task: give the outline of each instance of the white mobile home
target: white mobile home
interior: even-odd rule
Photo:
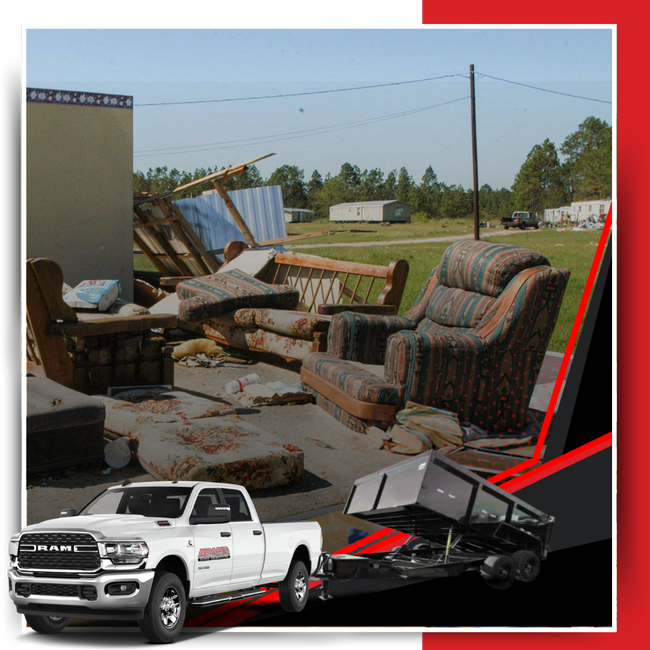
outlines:
[[[284,208],[284,221],[287,223],[311,222],[317,217],[314,211],[306,209]]]
[[[589,201],[572,202],[569,217],[571,221],[575,221],[577,222],[584,221],[591,216],[600,217],[606,217],[611,205],[611,200],[593,200]]]
[[[569,219],[570,210],[570,206],[564,206],[554,209],[548,209],[544,210],[544,222],[549,223],[555,223],[563,221]]]
[[[411,208],[408,204],[395,200],[387,201],[371,201],[351,203],[344,203],[336,205],[330,207],[329,216],[329,221],[348,222],[410,222],[411,212]]]

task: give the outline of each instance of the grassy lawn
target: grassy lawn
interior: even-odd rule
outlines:
[[[473,233],[473,222],[469,219],[454,219],[432,220],[409,223],[395,223],[385,226],[375,223],[344,223],[330,222],[324,219],[309,223],[293,223],[287,224],[288,235],[300,235],[325,231],[339,231],[340,234],[311,238],[304,241],[305,245],[327,243],[342,243],[363,241],[368,242],[418,238],[424,238],[444,236],[469,234]],[[365,232],[344,232],[351,230],[362,230]]]
[[[601,232],[557,232],[550,230],[533,234],[524,232],[519,234],[501,238],[490,238],[490,242],[496,242],[523,246],[539,251],[547,257],[553,266],[570,269],[571,275],[565,294],[560,315],[549,346],[549,350],[564,352],[596,249]],[[336,259],[387,265],[392,259],[400,257],[409,261],[410,271],[399,313],[405,313],[414,301],[429,273],[439,262],[449,243],[411,244],[403,246],[376,246],[365,248],[340,248],[318,249],[317,255]]]

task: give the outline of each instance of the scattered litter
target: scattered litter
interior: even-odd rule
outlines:
[[[101,312],[107,310],[118,298],[120,291],[120,284],[118,280],[87,280],[81,282],[73,289],[66,292],[63,296],[64,302],[74,309],[93,309]]]
[[[261,383],[260,377],[255,373],[250,373],[250,374],[230,382],[225,385],[225,392],[228,394],[235,394],[243,391],[246,386],[253,384],[257,384]]]
[[[109,467],[105,468],[107,469],[102,470],[102,474],[107,475],[109,475],[112,471],[113,468]]]
[[[104,457],[105,461],[109,467],[118,469],[126,466],[130,462],[131,456],[131,452],[128,438],[120,438],[107,444],[104,450]]]
[[[562,247],[565,245],[561,243],[557,243],[556,245],[555,243],[555,247]]]
[[[312,395],[304,391],[300,383],[288,384],[279,382],[271,382],[265,385],[263,384],[254,383],[244,386],[243,391],[239,392],[238,396],[238,400],[242,405],[249,406],[256,406],[289,404],[304,403],[313,401]]]
[[[199,339],[191,339],[182,343],[181,343],[174,348],[172,355],[175,359],[181,359],[190,356],[194,356],[199,353],[203,353],[207,355],[215,355],[223,351],[222,347],[218,345],[213,341],[205,338]]]

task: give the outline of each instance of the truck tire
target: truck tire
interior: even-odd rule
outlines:
[[[175,640],[182,629],[186,613],[185,590],[180,578],[175,573],[161,572],[156,575],[153,583],[149,599],[144,611],[144,618],[138,622],[141,630],[148,640],[154,643],[169,643]]]
[[[510,226],[506,225],[504,226],[505,230],[507,230],[510,228],[508,227]]]
[[[526,224],[522,223],[519,227],[522,231],[526,229]]]
[[[293,562],[284,580],[279,583],[278,588],[280,602],[283,609],[288,612],[298,612],[303,610],[306,605],[309,593],[309,574],[305,565],[302,561],[298,560]]]
[[[504,556],[489,556],[483,563],[480,570],[481,575],[490,586],[496,589],[507,589],[514,583],[516,576],[516,569],[514,561],[510,557]]]
[[[541,566],[541,562],[538,556],[530,551],[523,550],[515,552],[512,556],[512,559],[515,565],[516,571],[516,579],[523,582],[531,582],[536,579],[539,574]]]
[[[42,634],[57,634],[63,631],[71,619],[63,617],[47,616],[25,615],[26,620],[29,626],[35,631]]]
[[[536,223],[535,225],[535,229],[539,229],[540,227],[539,223]]]

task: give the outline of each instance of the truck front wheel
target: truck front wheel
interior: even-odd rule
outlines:
[[[45,634],[56,634],[62,632],[68,624],[71,618],[69,618],[50,616],[46,616],[24,615],[29,626],[38,633]]]
[[[144,617],[139,623],[140,628],[147,639],[154,643],[168,643],[174,641],[182,629],[186,613],[185,591],[182,582],[176,574],[166,572],[162,572],[157,574],[153,584],[150,596],[144,612]]]
[[[278,588],[280,602],[283,609],[288,612],[298,612],[303,610],[307,602],[309,590],[309,573],[305,565],[302,561],[298,560],[292,564],[287,575],[284,580],[279,583]]]

